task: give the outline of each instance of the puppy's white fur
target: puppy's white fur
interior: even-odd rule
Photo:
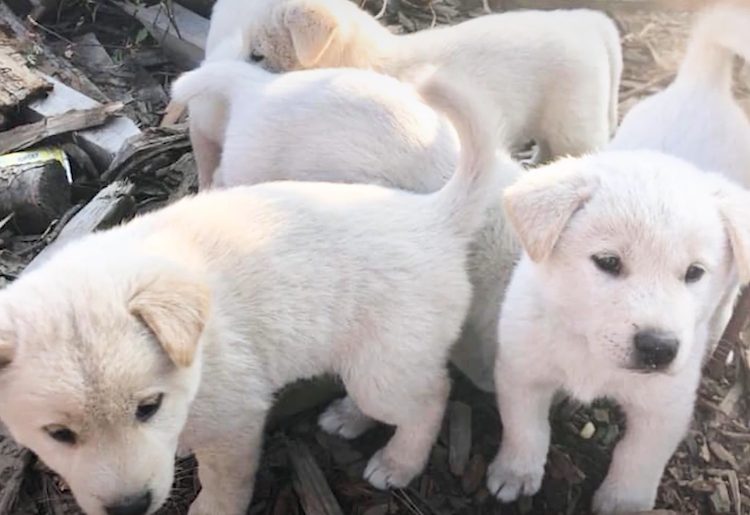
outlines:
[[[583,10],[545,12],[527,11],[485,16],[450,27],[443,27],[407,35],[394,35],[367,13],[348,0],[219,0],[214,7],[207,45],[207,60],[226,55],[227,40],[239,58],[258,60],[259,64],[274,72],[309,68],[340,67],[369,68],[404,79],[424,64],[437,66],[469,85],[490,120],[502,120],[505,127],[503,144],[520,145],[534,138],[540,145],[540,159],[563,155],[575,155],[603,147],[616,127],[618,90],[622,64],[618,32],[612,21],[601,13]]]
[[[194,143],[210,139],[222,152],[220,164],[213,178],[204,177],[202,183],[225,187],[276,180],[309,180],[374,184],[418,192],[431,192],[440,188],[450,177],[457,161],[458,145],[452,126],[425,103],[414,88],[393,78],[370,71],[351,69],[320,69],[276,75],[251,65],[236,61],[207,62],[198,69],[183,75],[173,85],[173,100],[190,106],[191,132]],[[520,250],[503,216],[501,188],[515,181],[522,169],[505,166],[498,173],[497,189],[483,228],[474,239],[469,260],[469,270],[474,290],[470,312],[460,338],[452,351],[452,360],[479,388],[494,391],[493,375],[497,324],[501,299]]]
[[[696,25],[684,59],[675,81],[662,91],[640,102],[627,113],[610,147],[620,149],[647,148],[666,152],[688,160],[705,170],[717,170],[746,187],[750,187],[750,121],[732,95],[732,71],[735,54],[750,62],[750,39],[746,36],[750,25],[750,9],[739,4],[724,5],[706,12]]]
[[[73,242],[0,293],[0,416],[15,438],[63,475],[86,513],[101,515],[107,505],[151,491],[151,514],[170,492],[174,454],[179,445],[197,453],[202,490],[189,512],[193,515],[243,514],[250,499],[264,420],[275,391],[292,380],[327,373],[339,374],[349,392],[338,423],[356,425],[364,414],[396,426],[396,432],[387,445],[370,459],[365,475],[376,487],[405,486],[423,467],[440,426],[449,387],[445,365],[450,346],[459,332],[471,299],[464,255],[471,236],[481,225],[497,173],[491,131],[479,124],[473,108],[431,82],[427,87],[431,100],[453,112],[463,151],[457,173],[435,194],[419,195],[367,185],[281,182],[204,193],[116,228]],[[146,423],[136,420],[138,404],[163,392],[162,406]],[[75,445],[56,441],[48,434],[65,426],[78,435]]]
[[[535,493],[541,485],[550,435],[547,417],[554,392],[562,389],[585,403],[601,396],[619,401],[627,416],[626,434],[616,447],[608,475],[594,497],[593,509],[600,513],[641,511],[652,508],[663,469],[689,426],[702,363],[708,347],[723,331],[739,281],[747,282],[750,277],[750,193],[709,170],[715,169],[732,178],[747,172],[747,132],[729,95],[729,56],[724,44],[736,50],[750,24],[746,9],[722,8],[701,17],[679,78],[669,89],[636,107],[612,145],[611,151],[575,160],[565,160],[530,174],[506,191],[506,210],[526,250],[508,287],[499,325],[500,346],[496,368],[496,386],[504,431],[501,449],[488,472],[488,486],[503,502]],[[668,369],[648,373],[633,371],[634,335],[645,328],[668,332],[680,339],[679,351]],[[596,268],[590,257],[602,253],[620,256],[622,273],[614,278]],[[696,283],[685,282],[687,267],[697,263],[707,271]]]

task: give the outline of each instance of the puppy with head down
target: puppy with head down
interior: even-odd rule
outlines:
[[[721,127],[737,127],[736,110],[721,98],[728,98],[727,73],[712,74],[700,69],[727,71],[732,48],[723,44],[741,41],[750,24],[747,10],[722,8],[707,13],[696,28],[686,60],[673,89],[642,103],[608,151],[578,159],[565,159],[523,177],[505,192],[506,212],[525,250],[508,287],[499,323],[499,346],[495,379],[504,431],[500,451],[488,471],[488,489],[504,502],[535,493],[541,485],[550,437],[548,414],[554,393],[561,390],[586,403],[603,396],[619,402],[627,418],[625,435],[616,446],[608,474],[593,499],[593,510],[601,514],[651,510],[664,467],[689,427],[704,357],[725,326],[738,286],[750,280],[750,193],[723,176],[736,177],[733,159],[743,160],[747,147],[726,145]],[[726,107],[711,113],[711,124],[704,103]],[[689,90],[691,103],[673,104]],[[711,164],[731,166],[710,174]]]
[[[612,21],[601,13],[583,10],[542,12],[538,11],[517,12],[486,16],[453,26],[427,30],[407,35],[394,35],[367,13],[348,0],[219,0],[214,6],[207,44],[207,60],[227,56],[227,41],[238,41],[236,57],[246,59],[274,72],[314,68],[343,67],[368,68],[404,79],[422,65],[438,66],[471,87],[473,96],[480,102],[487,117],[495,122],[502,121],[507,143],[521,145],[533,139],[539,143],[541,160],[560,155],[576,155],[602,147],[607,143],[617,124],[617,102],[622,63],[618,32]]]
[[[340,375],[349,395],[334,414],[337,426],[353,434],[364,415],[397,426],[393,437],[369,461],[364,475],[379,488],[406,486],[422,469],[440,427],[449,387],[445,362],[469,307],[471,289],[465,266],[468,242],[483,221],[499,168],[517,166],[505,157],[497,164],[491,130],[481,125],[473,107],[436,80],[426,85],[427,97],[450,112],[461,139],[462,155],[456,174],[437,193],[420,195],[368,185],[280,182],[203,193],[114,229],[76,240],[0,292],[0,417],[12,435],[65,478],[82,508],[91,515],[139,515],[154,513],[169,495],[173,474],[173,458],[178,447],[195,452],[202,490],[190,509],[191,515],[241,515],[251,499],[265,417],[277,389],[294,380],[328,373]]]

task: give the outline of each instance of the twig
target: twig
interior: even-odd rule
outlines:
[[[383,0],[382,6],[378,13],[376,14],[375,19],[378,20],[382,18],[385,14],[387,9],[388,4],[388,0]]]

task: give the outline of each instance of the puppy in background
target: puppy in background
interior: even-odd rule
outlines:
[[[230,40],[240,41],[242,57],[274,72],[314,68],[343,67],[368,68],[405,79],[419,66],[435,65],[466,84],[491,121],[502,122],[509,144],[521,146],[533,138],[539,145],[538,159],[543,161],[555,156],[576,155],[603,147],[616,128],[618,95],[622,61],[618,32],[613,22],[603,14],[586,10],[556,11],[527,11],[485,16],[450,27],[437,28],[406,35],[394,35],[367,13],[348,0],[219,0],[214,6],[207,44],[209,61]]]
[[[705,13],[697,23],[681,73],[671,88],[636,107],[608,151],[578,159],[566,159],[524,176],[505,192],[506,211],[525,251],[512,277],[501,312],[496,377],[499,408],[504,429],[500,451],[488,471],[488,487],[502,502],[537,493],[542,481],[550,437],[548,414],[554,393],[560,390],[583,402],[606,396],[620,403],[627,418],[625,435],[615,448],[609,471],[592,502],[596,513],[633,512],[652,509],[663,469],[689,427],[704,357],[726,324],[738,286],[750,280],[750,193],[721,175],[737,179],[748,172],[747,125],[729,96],[730,54],[735,51],[747,56],[745,36],[750,28],[749,9],[722,5]]]
[[[424,102],[413,86],[368,70],[346,69],[325,69],[273,74],[250,64],[234,61],[209,62],[177,79],[173,85],[172,96],[174,102],[190,106],[191,134],[211,135],[222,149],[220,165],[212,177],[203,176],[202,181],[221,188],[275,180],[290,180],[368,183],[422,193],[436,191],[448,181],[457,162],[458,144],[453,126]],[[452,351],[452,362],[479,387],[487,391],[494,391],[493,374],[498,316],[501,300],[520,250],[502,212],[502,188],[512,183],[521,173],[521,167],[505,166],[499,170],[494,195],[482,228],[473,239],[468,265],[473,288],[471,308],[460,338]],[[203,108],[214,105],[223,115],[207,126]]]
[[[471,289],[466,270],[466,250],[471,237],[482,225],[500,166],[517,166],[507,158],[497,164],[492,131],[481,123],[474,106],[436,78],[425,85],[426,98],[447,110],[459,134],[462,154],[456,173],[437,193],[421,195],[369,185],[281,182],[206,192],[120,226],[73,242],[0,292],[0,417],[16,440],[32,450],[67,481],[81,507],[90,515],[141,515],[154,513],[169,495],[173,476],[173,457],[178,447],[195,451],[202,490],[190,509],[190,515],[242,515],[247,510],[261,446],[263,424],[275,391],[291,381],[328,373],[339,374],[349,394],[335,413],[340,428],[353,433],[364,415],[397,426],[392,439],[370,459],[364,475],[378,488],[405,486],[422,470],[440,427],[449,387],[445,362],[469,307]]]

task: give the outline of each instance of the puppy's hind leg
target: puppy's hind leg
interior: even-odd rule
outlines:
[[[199,129],[191,125],[190,132],[190,139],[198,172],[199,189],[204,190],[208,189],[213,185],[215,173],[220,163],[222,149],[220,145],[207,136]]]
[[[388,443],[371,458],[365,470],[364,476],[374,486],[380,489],[405,487],[423,470],[440,429],[450,388],[445,365],[435,370],[419,370],[419,377],[398,377],[399,373],[393,370],[367,370],[368,377],[361,376],[346,384],[349,393],[366,414],[378,420],[396,426],[396,431]]]
[[[347,396],[331,403],[318,419],[318,423],[323,430],[330,434],[339,436],[343,438],[350,439],[356,438],[375,425],[375,421],[362,412],[350,396]]]

